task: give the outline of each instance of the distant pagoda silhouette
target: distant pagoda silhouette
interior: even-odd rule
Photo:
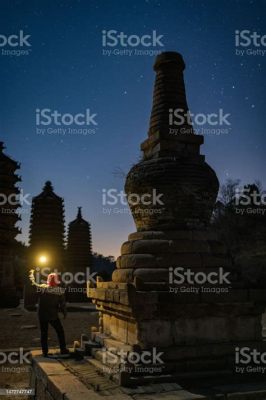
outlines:
[[[78,211],[76,219],[69,223],[68,233],[67,254],[67,271],[73,273],[73,274],[79,272],[86,273],[86,268],[92,268],[92,253],[91,232],[91,228],[90,223],[82,218],[81,207],[78,207]],[[87,300],[85,291],[86,287],[86,283],[82,284],[71,284],[68,291],[68,301],[83,301]]]
[[[38,258],[42,255],[47,255],[47,266],[53,268],[62,269],[64,253],[64,235],[65,231],[64,224],[64,200],[54,193],[53,187],[50,181],[47,181],[41,193],[33,198],[30,225],[30,255],[31,261],[35,266],[38,265]]]
[[[15,185],[22,180],[16,173],[16,170],[20,168],[20,164],[15,161],[3,153],[4,147],[5,149],[3,142],[0,142],[0,186],[1,202],[3,203],[5,199],[10,198],[10,201],[6,200],[4,204],[0,206],[0,292],[1,290],[0,303],[1,306],[9,307],[18,305],[18,299],[16,295],[14,280],[14,253],[15,237],[21,232],[16,226],[17,222],[21,219],[17,211],[20,205],[16,197],[19,193],[19,188]]]

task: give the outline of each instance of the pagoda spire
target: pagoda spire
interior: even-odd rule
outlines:
[[[185,88],[183,72],[185,68],[185,64],[181,54],[174,52],[166,52],[159,55],[156,59],[154,66],[154,70],[156,73],[153,96],[153,101],[148,134],[148,138],[141,144],[141,149],[144,153],[144,159],[154,158],[168,156],[177,157],[181,156],[186,157],[198,155],[200,146],[203,142],[203,136],[194,134],[193,127],[190,120]]]
[[[175,110],[177,109],[182,110],[182,113],[188,113],[188,108],[183,73],[185,65],[182,55],[175,52],[165,52],[158,56],[154,65],[154,70],[156,74],[153,97],[153,105],[150,119],[149,136],[158,131],[167,135],[169,132],[168,128],[169,126],[169,110]]]
[[[46,181],[44,186],[43,188],[43,192],[48,193],[50,193],[54,191],[51,181]]]
[[[82,208],[83,207],[78,207],[77,219],[80,220],[82,219],[82,210],[81,212]]]

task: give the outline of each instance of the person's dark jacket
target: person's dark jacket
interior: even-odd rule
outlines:
[[[59,311],[63,313],[65,318],[66,314],[65,288],[58,286],[52,287],[46,284],[38,284],[35,280],[34,274],[34,270],[31,270],[29,275],[32,285],[36,286],[37,290],[38,298],[38,314],[40,319],[46,321],[50,321],[58,319],[58,313]]]
[[[47,288],[38,288],[39,301],[38,302],[38,314],[40,319],[48,321],[58,319],[58,312],[61,311],[64,315],[66,314],[65,305],[65,289],[59,287],[55,287],[51,288],[49,287]]]

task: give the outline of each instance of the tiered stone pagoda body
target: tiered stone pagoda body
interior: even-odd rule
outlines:
[[[0,290],[1,294],[0,299],[0,305],[5,307],[16,306],[18,303],[14,281],[14,250],[15,238],[20,231],[16,226],[17,222],[21,219],[16,210],[19,208],[19,199],[18,201],[19,188],[15,185],[22,180],[16,173],[16,170],[20,167],[18,163],[3,153],[4,147],[3,143],[0,141],[0,187],[1,201],[2,203],[0,207]]]
[[[185,66],[182,56],[177,53],[167,52],[158,56],[155,63],[156,78],[148,139],[141,145],[144,155],[143,159],[131,169],[127,177],[125,187],[127,195],[134,194],[143,195],[155,192],[162,195],[160,204],[129,204],[138,231],[129,235],[128,241],[123,244],[111,282],[98,282],[96,288],[89,288],[88,293],[100,311],[100,331],[92,337],[112,352],[114,348],[143,351],[155,348],[157,352],[163,352],[163,372],[158,373],[157,378],[166,380],[182,373],[203,372],[227,370],[233,372],[235,347],[253,346],[258,349],[263,348],[261,318],[265,305],[265,293],[261,290],[253,290],[244,287],[224,246],[209,229],[208,225],[216,199],[219,185],[215,172],[207,165],[199,150],[204,137],[194,134],[192,126],[186,121],[178,125],[172,125],[170,114],[178,108],[184,116],[188,112],[183,76]],[[182,286],[190,290],[182,291],[179,285],[172,282],[172,274],[176,267],[205,274],[222,271],[230,274],[230,284],[222,284],[224,292],[217,295],[197,284],[190,286],[186,280]],[[144,374],[133,370],[113,374],[121,383],[128,385],[145,380]],[[101,351],[94,350],[95,357],[101,360]],[[210,286],[218,289],[219,284]],[[199,291],[192,290],[199,286]]]
[[[64,200],[54,193],[52,185],[50,181],[47,181],[41,193],[37,196],[33,198],[30,225],[30,253],[32,265],[35,267],[39,256],[43,254],[47,255],[48,265],[54,268],[61,269],[63,265],[64,247]]]
[[[44,283],[49,272],[56,270],[63,272],[65,268],[65,263],[64,234],[65,230],[64,225],[64,200],[54,193],[53,187],[50,181],[47,181],[41,193],[32,199],[32,203],[29,239],[30,243],[29,250],[28,265],[29,269],[34,268],[40,268],[42,272],[40,283]],[[38,299],[37,298],[36,288],[27,282],[24,289],[24,305],[28,310],[34,309]],[[40,263],[40,257],[46,256],[47,261],[43,264]]]
[[[67,250],[67,271],[75,274],[79,273],[83,273],[85,278],[87,269],[92,270],[92,255],[91,232],[91,227],[89,223],[82,218],[81,207],[79,207],[77,217],[75,220],[69,223],[68,237]],[[67,295],[67,301],[86,301],[86,281],[84,281],[84,284],[70,283]]]

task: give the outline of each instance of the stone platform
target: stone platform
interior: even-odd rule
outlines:
[[[206,377],[213,372],[223,374],[226,370],[229,374],[235,371],[236,348],[247,348],[256,349],[262,353],[266,352],[266,342],[262,337],[262,325],[261,320],[266,304],[266,290],[257,288],[246,287],[241,277],[241,272],[236,267],[224,246],[218,239],[216,234],[207,230],[188,229],[184,230],[135,232],[129,235],[128,240],[122,245],[121,254],[117,260],[117,268],[113,273],[111,282],[97,282],[96,287],[88,286],[88,295],[99,310],[99,332],[93,332],[91,339],[99,344],[110,354],[120,355],[124,351],[130,353],[152,353],[154,349],[161,354],[162,365],[152,365],[152,377],[159,383],[167,377],[171,376],[171,380],[179,378],[181,373],[196,374],[204,371]],[[181,284],[172,277],[175,266],[183,270],[199,274],[204,277],[213,274],[219,275],[219,270],[231,277],[227,283],[220,282],[209,284],[190,283],[186,280]],[[123,386],[132,386],[138,378],[138,384],[144,383],[139,368],[131,368],[130,364],[126,371],[119,370],[118,374],[111,368],[110,376]],[[92,355],[105,367],[107,355],[97,348],[92,350]]]
[[[103,399],[130,400],[157,400],[161,399],[170,400],[212,400],[216,399],[225,400],[266,400],[266,381],[264,376],[261,380],[247,382],[239,377],[229,377],[225,380],[218,378],[214,376],[208,380],[194,377],[192,380],[189,376],[181,382],[177,383],[159,383],[146,385],[133,388],[126,388],[118,385],[104,376],[95,366],[90,363],[91,357],[86,357],[80,361],[72,359],[64,360],[48,359],[41,356],[39,351],[32,351],[33,364],[30,388],[35,388],[36,393],[35,400],[99,400]]]

